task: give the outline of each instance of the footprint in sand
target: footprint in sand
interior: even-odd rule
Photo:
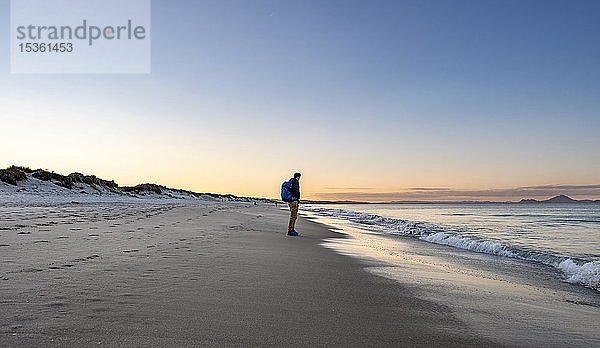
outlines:
[[[63,307],[67,305],[64,302],[60,301],[53,301],[51,302],[45,303],[44,305],[48,307]]]
[[[92,297],[87,299],[87,302],[95,302],[97,303],[106,301],[104,299],[96,297]]]
[[[44,269],[31,268],[27,268],[22,270],[19,272],[28,273],[33,273],[42,272],[43,270]]]

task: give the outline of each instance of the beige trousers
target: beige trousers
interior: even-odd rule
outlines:
[[[288,202],[288,204],[290,208],[290,217],[288,227],[288,232],[294,230],[295,230],[295,225],[298,215],[299,203],[298,201],[294,201],[292,202]]]

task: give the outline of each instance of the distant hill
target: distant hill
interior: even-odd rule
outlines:
[[[575,200],[565,195],[558,195],[543,202],[548,203],[573,203],[578,201],[576,200]]]
[[[546,200],[525,199],[521,199],[520,203],[600,203],[600,200],[576,200],[571,198],[571,197],[564,195],[559,195]]]

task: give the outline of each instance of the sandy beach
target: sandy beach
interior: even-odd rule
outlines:
[[[13,0],[0,2],[5,25],[0,26],[0,42],[6,57],[0,61],[0,347],[473,347],[600,348],[600,44],[600,1],[450,1],[444,0],[330,1],[76,1]]]
[[[288,213],[271,205],[228,203],[154,205],[150,204],[104,204],[99,203],[32,206],[3,205],[0,232],[0,347],[61,346],[401,346],[493,346],[497,343],[478,337],[446,307],[417,297],[397,282],[368,273],[353,258],[336,253],[322,246],[323,239],[345,238],[320,224],[302,218],[299,223],[303,238],[291,238],[282,233]]]

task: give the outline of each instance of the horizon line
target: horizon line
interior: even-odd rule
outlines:
[[[594,198],[574,199],[580,201],[600,201],[600,184],[584,184],[580,185],[564,184],[546,184],[534,186],[521,186],[514,188],[505,188],[470,190],[441,187],[411,187],[404,189],[407,191],[373,192],[352,192],[354,188],[347,192],[321,192],[309,193],[304,201],[340,203],[389,204],[398,204],[421,203],[425,204],[438,203],[517,203],[524,200],[532,200],[541,201],[533,197],[550,199],[559,196],[575,197],[580,196],[597,196]],[[44,171],[64,176],[76,173],[108,181],[112,181],[119,187],[133,187],[146,184],[161,186],[168,189],[201,193],[191,188],[177,188],[158,183],[153,183],[143,180],[139,183],[131,186],[120,186],[114,179],[108,180],[99,177],[94,174],[84,174],[78,171],[67,174],[61,174],[49,169],[32,169],[28,166],[20,165],[12,165],[0,170],[6,170],[13,168],[28,172]],[[403,199],[399,196],[414,195],[431,195],[437,192],[439,197],[461,197],[461,199],[445,200],[433,197],[425,198]],[[230,193],[214,193],[226,195],[243,195],[247,197],[270,199],[278,200],[277,196],[272,197],[264,196],[251,196],[240,193]],[[591,190],[599,192],[550,192],[541,190]],[[376,199],[360,199],[342,198],[346,196],[369,196]],[[495,200],[485,199],[486,197],[507,198],[503,200]],[[319,198],[319,196],[331,196],[331,198]],[[386,196],[391,198],[386,200],[380,200]],[[322,189],[333,188],[329,186]],[[332,198],[336,195],[340,198]],[[393,199],[393,195],[399,198]]]

